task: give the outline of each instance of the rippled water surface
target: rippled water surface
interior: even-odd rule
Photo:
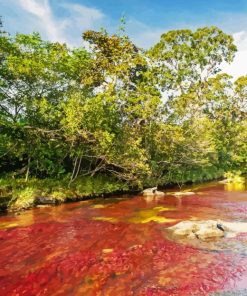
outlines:
[[[0,295],[36,295],[104,295],[108,296],[135,295],[195,295],[232,295],[228,293],[240,293],[235,295],[247,295],[247,245],[247,234],[243,233],[234,238],[224,239],[218,247],[205,244],[194,245],[169,238],[166,228],[184,220],[199,220],[220,219],[226,221],[236,221],[247,222],[247,193],[245,184],[237,185],[225,185],[212,183],[187,189],[195,191],[195,195],[182,196],[176,197],[171,194],[157,198],[145,198],[141,196],[101,199],[67,204],[55,207],[38,208],[24,212],[19,215],[0,216]]]

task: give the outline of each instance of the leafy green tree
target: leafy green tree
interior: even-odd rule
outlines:
[[[227,170],[238,169],[246,170],[247,144],[246,123],[247,79],[244,75],[234,82],[230,76],[220,72],[221,62],[232,62],[236,49],[233,38],[215,27],[192,30],[177,30],[164,33],[158,43],[146,51],[137,47],[121,29],[119,34],[110,35],[105,31],[88,31],[83,34],[83,40],[89,43],[89,50],[82,47],[71,49],[65,44],[44,41],[37,32],[29,35],[17,34],[13,37],[1,29],[0,34],[0,166],[2,171],[26,176],[47,177],[69,176],[71,184],[79,175],[88,175],[93,178],[97,174],[112,175],[132,185],[142,186],[162,184],[175,182],[180,183],[215,178]]]
[[[187,30],[176,30],[167,32],[162,35],[160,41],[152,48],[148,52],[153,69],[153,73],[156,77],[156,82],[160,89],[164,92],[167,103],[167,112],[172,113],[179,114],[183,113],[187,117],[189,112],[194,114],[203,99],[203,90],[209,78],[212,77],[219,72],[222,62],[232,62],[236,49],[232,36],[226,34],[216,27],[200,28],[195,31]]]
[[[63,44],[47,42],[42,40],[39,34],[35,33],[30,35],[17,34],[13,39],[8,35],[1,35],[0,40],[1,65],[0,72],[0,110],[2,129],[2,136],[8,139],[5,146],[5,150],[4,154],[10,153],[18,159],[21,166],[24,162],[28,173],[31,167],[37,171],[43,171],[49,173],[56,171],[56,166],[60,163],[59,158],[63,159],[66,154],[66,145],[62,142],[63,136],[60,130],[60,121],[62,117],[62,109],[61,104],[68,99],[69,95],[74,92],[88,92],[80,82],[82,78],[78,73],[82,72],[82,69],[87,67],[90,60],[90,55],[83,48],[74,50],[70,50],[67,46]]]

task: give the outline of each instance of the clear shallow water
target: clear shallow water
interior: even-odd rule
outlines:
[[[247,193],[245,185],[228,186],[213,183],[191,188],[196,195],[177,197],[170,195],[157,198],[145,198],[141,196],[129,197],[125,196],[113,199],[101,199],[67,204],[55,207],[38,208],[24,212],[17,216],[11,215],[0,217],[0,295],[98,295],[114,296],[129,295],[195,295],[193,296],[210,295],[224,291],[239,291],[247,288],[247,234],[241,234],[234,238],[224,240],[217,249],[203,243],[195,246],[179,241],[172,241],[165,229],[183,220],[200,220],[219,219],[227,221],[240,221],[247,222]]]

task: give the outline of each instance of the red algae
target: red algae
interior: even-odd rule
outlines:
[[[241,234],[227,241],[228,249],[213,250],[204,246],[201,248],[170,240],[165,229],[179,221],[193,219],[218,219],[230,221],[247,221],[247,206],[246,191],[227,191],[222,184],[195,189],[195,195],[179,197],[169,195],[156,199],[148,200],[140,196],[129,198],[110,200],[104,199],[64,205],[56,207],[42,208],[30,210],[18,216],[0,216],[0,295],[8,296],[27,295],[105,295],[109,296],[124,295],[160,295],[203,296],[219,291],[234,291],[247,288],[247,256],[246,252],[247,242],[247,234]]]

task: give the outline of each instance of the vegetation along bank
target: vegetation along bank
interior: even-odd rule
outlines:
[[[111,35],[104,31],[88,31],[83,33],[83,44],[88,43],[87,47],[72,48],[65,44],[42,40],[38,33],[9,35],[1,25],[0,40],[0,203],[2,208],[8,207],[14,209],[25,208],[33,205],[42,198],[55,202],[114,192],[122,192],[145,187],[175,183],[180,184],[217,178],[229,171],[247,172],[247,75],[235,80],[220,69],[222,64],[231,62],[237,49],[233,42],[233,38],[215,27],[200,28],[194,31],[185,29],[168,31],[161,35],[159,42],[149,49],[138,48],[130,39],[122,29],[120,33]]]

